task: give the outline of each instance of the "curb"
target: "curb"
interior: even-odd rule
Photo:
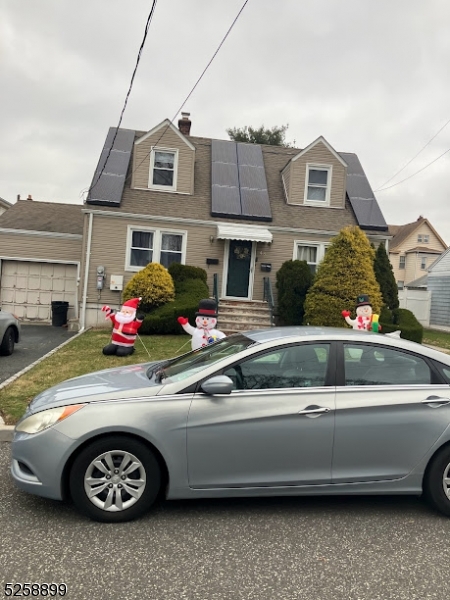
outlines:
[[[52,350],[29,365],[0,384],[0,391],[12,383],[27,372],[49,357],[81,335],[91,328],[87,328],[84,330],[79,332]],[[0,417],[0,442],[8,442],[12,441],[14,429],[14,426],[5,425],[1,415]]]

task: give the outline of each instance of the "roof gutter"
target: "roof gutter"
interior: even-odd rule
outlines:
[[[91,247],[92,238],[93,222],[93,214],[92,211],[89,215],[88,234],[86,252],[86,258],[84,268],[85,268],[84,277],[83,294],[82,298],[81,319],[81,327],[80,332],[84,331],[86,327],[86,307],[87,301],[88,279],[90,263]]]

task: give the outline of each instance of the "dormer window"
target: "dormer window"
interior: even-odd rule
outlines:
[[[150,165],[149,188],[168,191],[176,189],[178,155],[178,150],[162,148],[153,148],[151,155]]]
[[[305,204],[309,204],[319,206],[328,206],[330,203],[331,178],[332,170],[332,166],[316,165],[307,164],[305,192]]]

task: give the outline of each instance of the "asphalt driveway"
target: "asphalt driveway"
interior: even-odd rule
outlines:
[[[75,332],[70,332],[66,329],[62,327],[55,327],[48,325],[36,325],[24,324],[22,327],[22,333],[20,343],[15,346],[14,353],[10,356],[0,356],[0,384],[55,348],[71,337],[75,335]]]

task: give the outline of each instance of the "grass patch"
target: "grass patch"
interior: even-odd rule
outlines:
[[[187,352],[191,350],[190,337],[186,335],[160,336],[140,336],[151,357],[137,338],[134,354],[128,357],[104,356],[101,349],[109,343],[111,335],[110,331],[102,330],[90,330],[75,339],[51,356],[26,373],[7,387],[0,390],[0,413],[7,424],[14,424],[23,414],[30,401],[40,392],[65,380],[99,370],[119,366],[142,363],[169,358]]]
[[[445,349],[450,351],[450,333],[447,332],[428,329],[424,329],[423,344],[431,345]]]

